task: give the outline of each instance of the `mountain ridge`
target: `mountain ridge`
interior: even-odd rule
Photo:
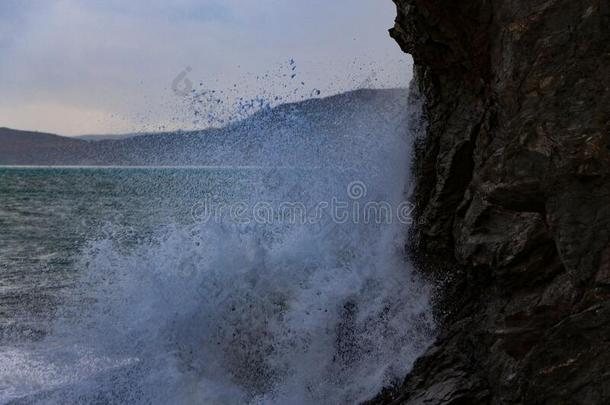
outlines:
[[[261,110],[246,118],[238,120],[220,128],[138,134],[131,137],[96,140],[66,137],[48,133],[0,128],[0,165],[57,166],[187,166],[234,164],[263,164],[272,152],[277,165],[302,163],[297,149],[315,147],[324,139],[332,144],[337,138],[349,136],[350,131],[365,131],[374,136],[380,126],[386,125],[407,108],[406,89],[360,89],[323,98],[284,104],[271,108]],[[324,149],[320,160],[330,160],[330,148]],[[271,151],[271,145],[280,146],[276,151]]]

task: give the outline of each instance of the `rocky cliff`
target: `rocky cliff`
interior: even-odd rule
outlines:
[[[610,404],[610,3],[606,0],[396,0],[398,15],[392,37],[416,60],[416,85],[425,100],[424,116],[428,122],[426,138],[419,148],[415,170],[419,180],[416,193],[417,221],[411,250],[420,270],[444,285],[437,304],[443,327],[439,337],[397,391],[388,392],[375,403],[396,404]]]

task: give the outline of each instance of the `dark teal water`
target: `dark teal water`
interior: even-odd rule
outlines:
[[[41,321],[51,316],[62,295],[61,291],[68,288],[79,269],[73,266],[86,242],[108,236],[110,224],[114,237],[127,245],[143,243],[161,227],[171,224],[187,224],[193,221],[191,213],[193,206],[209,195],[234,193],[238,190],[247,193],[256,187],[258,175],[253,170],[177,168],[0,168],[0,343],[26,341],[39,338],[44,335]]]

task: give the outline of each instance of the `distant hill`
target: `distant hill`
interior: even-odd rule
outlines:
[[[8,128],[0,128],[0,164],[5,165],[44,165],[51,164],[58,165],[75,163],[90,153],[90,149],[86,141],[45,133],[13,130]]]
[[[315,99],[284,105],[261,111],[248,118],[219,129],[209,129],[201,131],[184,131],[124,136],[117,139],[83,138],[71,138],[36,132],[19,131],[0,127],[0,165],[107,165],[136,166],[267,165],[282,165],[315,166],[340,161],[345,158],[345,143],[359,137],[373,141],[387,131],[391,131],[402,125],[398,117],[406,117],[407,101],[406,89],[390,89],[386,90],[359,90],[321,99]]]
[[[111,140],[120,140],[150,134],[148,133],[130,133],[128,134],[102,134],[86,135],[76,136],[73,138],[90,141]]]

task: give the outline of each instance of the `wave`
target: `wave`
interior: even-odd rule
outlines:
[[[130,243],[129,231],[114,223],[84,248],[78,259],[79,280],[66,294],[66,303],[43,343],[35,350],[23,347],[2,355],[23,382],[22,394],[8,393],[13,398],[20,396],[27,402],[61,403],[294,404],[330,404],[357,403],[371,398],[384,387],[399,382],[430,343],[434,332],[429,286],[414,273],[404,254],[407,226],[397,221],[385,224],[353,220],[342,223],[328,217],[316,223],[237,223],[226,219],[204,223],[177,224],[159,228],[149,240]],[[406,129],[392,121],[373,140],[370,133],[355,134],[337,147],[346,149],[353,162],[351,171],[288,172],[280,169],[251,184],[253,190],[246,190],[249,204],[266,197],[275,201],[296,199],[309,205],[329,196],[350,201],[350,210],[364,194],[372,201],[384,201],[395,208],[404,199],[410,183],[408,174],[410,147],[405,139]],[[367,187],[356,195],[346,187],[355,180]],[[235,198],[235,194],[225,185],[225,199]]]

